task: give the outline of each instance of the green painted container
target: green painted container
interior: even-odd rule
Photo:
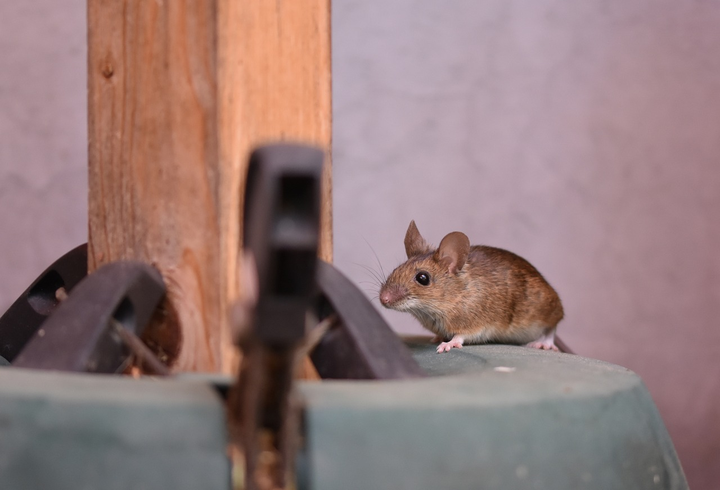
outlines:
[[[687,489],[687,485],[670,438],[642,379],[625,368],[581,357],[510,346],[469,346],[440,355],[426,342],[409,343],[415,357],[431,377],[408,381],[335,381],[299,383],[299,391],[304,404],[302,447],[298,459],[298,488],[308,490],[568,489]],[[116,376],[52,373],[7,367],[0,369],[0,490],[230,489],[230,466],[226,456],[227,437],[223,404],[212,384],[233,382],[230,378],[193,376],[137,380]]]
[[[136,489],[211,490],[230,489],[230,467],[226,454],[227,440],[223,402],[210,385],[176,380],[132,379],[120,376],[58,373],[5,367],[0,370],[0,490],[125,490]]]
[[[616,489],[687,489],[687,483],[668,434],[642,379],[625,368],[582,357],[511,346],[470,346],[437,355],[433,346],[424,342],[410,344],[416,359],[432,377],[413,381],[368,382],[370,381],[306,383],[300,387],[305,400],[305,433],[300,488],[313,490],[406,489],[420,490],[487,489],[607,490]]]

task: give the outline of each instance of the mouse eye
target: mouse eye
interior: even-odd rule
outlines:
[[[416,274],[415,279],[416,282],[423,286],[428,286],[430,282],[430,274],[424,271],[421,271]]]

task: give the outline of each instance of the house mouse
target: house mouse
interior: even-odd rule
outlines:
[[[521,344],[540,349],[559,350],[555,343],[555,330],[563,315],[563,308],[557,293],[530,263],[512,252],[488,246],[471,246],[468,237],[460,232],[452,232],[445,236],[437,249],[433,249],[420,234],[415,222],[411,221],[404,240],[408,260],[396,268],[381,285],[379,300],[384,307],[399,311],[409,312],[419,320],[423,327],[433,332],[441,342],[437,348],[438,353],[447,352],[464,344],[493,342],[498,343]]]

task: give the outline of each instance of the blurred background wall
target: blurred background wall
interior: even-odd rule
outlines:
[[[463,230],[473,242],[508,248],[532,261],[560,293],[567,311],[559,335],[580,354],[621,364],[639,373],[647,383],[669,429],[693,490],[720,488],[720,364],[715,348],[720,344],[720,227],[717,216],[720,202],[720,4],[697,0],[596,0],[580,2],[553,0],[423,0],[334,0],[333,15],[335,252],[337,265],[374,296],[377,290],[366,267],[387,272],[404,259],[402,242],[408,222],[414,218],[425,237],[436,245],[448,231]],[[38,0],[0,3],[0,309],[4,310],[47,264],[86,238],[86,153],[85,0]],[[408,315],[384,313],[396,330],[418,333],[418,326]]]
[[[87,122],[85,1],[80,0],[44,0],[28,2],[0,2],[0,311],[4,311],[45,267],[75,246],[87,240]]]

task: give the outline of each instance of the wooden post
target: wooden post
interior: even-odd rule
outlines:
[[[151,340],[168,356],[174,370],[231,371],[237,361],[228,329],[228,307],[241,291],[237,281],[243,184],[248,152],[253,145],[274,139],[314,143],[328,150],[324,175],[321,258],[332,260],[330,147],[331,143],[330,0],[305,0],[301,2],[270,2],[263,0],[88,0],[89,170],[89,270],[118,259],[140,259],[159,267],[168,287],[168,300]]]

